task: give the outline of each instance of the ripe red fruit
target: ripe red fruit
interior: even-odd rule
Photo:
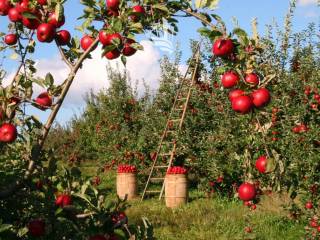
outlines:
[[[55,33],[55,26],[49,23],[41,23],[37,29],[37,37],[40,42],[50,42],[54,39]]]
[[[101,235],[94,235],[96,236],[92,236],[88,239],[91,240],[107,240],[107,238],[105,236]]]
[[[50,107],[52,104],[52,99],[47,92],[45,92],[41,93],[36,99],[35,102],[39,105],[45,107]]]
[[[130,17],[132,21],[136,22],[140,20],[141,16],[143,16],[146,12],[143,6],[137,5],[138,6],[134,6],[132,9],[133,14],[134,13],[138,13],[138,15],[131,15]]]
[[[316,220],[311,220],[309,224],[310,224],[311,227],[316,228],[318,227],[318,224]]]
[[[69,195],[64,195],[63,202],[62,200],[62,204],[63,208],[65,206],[67,206],[72,204],[72,197]]]
[[[244,201],[244,205],[248,207],[251,207],[252,205],[251,201]]]
[[[245,227],[245,232],[248,233],[252,233],[252,228],[250,227]]]
[[[221,79],[223,87],[226,88],[231,88],[235,86],[236,84],[237,86],[237,84],[240,79],[239,75],[235,72],[233,71],[229,71],[225,73],[224,73]]]
[[[131,56],[135,54],[137,50],[130,45],[136,42],[132,39],[127,38],[125,41],[124,47],[122,51],[122,54],[125,56]]]
[[[37,0],[38,4],[43,6],[46,5],[47,5],[47,0]]]
[[[256,204],[254,204],[251,206],[251,210],[256,210],[257,207]]]
[[[256,190],[254,185],[250,183],[245,183],[241,184],[238,190],[238,194],[240,199],[244,201],[249,201],[253,200],[256,196]]]
[[[62,18],[59,22],[58,17],[55,12],[51,12],[53,13],[50,13],[48,19],[48,23],[52,24],[53,25],[57,28],[59,28],[65,24],[65,16],[62,16]]]
[[[122,36],[118,33],[108,34],[104,31],[103,30],[99,32],[99,41],[105,46],[113,44],[114,41],[118,41],[121,45],[122,41]]]
[[[319,227],[318,225],[317,230],[320,234],[320,226]]]
[[[18,8],[14,7],[16,8],[11,8],[8,12],[8,16],[10,20],[10,21],[15,22],[20,22],[22,19],[22,15],[20,11],[19,12]]]
[[[61,194],[63,195],[59,195],[56,199],[55,204],[60,207],[64,207],[72,204],[72,198],[71,196],[66,194]]]
[[[265,156],[260,156],[257,160],[255,165],[257,170],[261,173],[266,173],[267,161],[267,157]]]
[[[110,17],[118,17],[120,13],[119,14],[119,10],[115,9],[117,10],[109,9],[107,11],[107,16]]]
[[[232,40],[228,39],[219,39],[214,42],[212,51],[215,56],[224,57],[229,55],[233,52],[234,48],[234,44],[233,44]]]
[[[313,209],[313,203],[310,201],[309,201],[305,204],[305,208],[308,209]]]
[[[242,96],[246,93],[244,91],[239,89],[235,89],[235,90],[230,91],[229,95],[229,99],[231,102],[236,98],[240,96]]]
[[[12,46],[10,45],[14,45],[16,44],[18,39],[16,34],[8,34],[4,37],[4,41],[6,44]]]
[[[31,9],[29,7],[29,0],[22,0],[21,2],[17,3],[15,7],[17,8],[20,13],[25,13],[23,12],[31,11]]]
[[[70,42],[71,36],[69,32],[70,31],[65,30],[61,30],[57,32],[56,35],[56,39],[59,45],[66,45]]]
[[[252,108],[252,100],[249,96],[243,95],[245,96],[240,96],[233,99],[232,104],[232,108],[233,110],[242,114],[245,114],[249,112]]]
[[[33,220],[29,222],[28,226],[29,234],[34,237],[40,237],[44,235],[45,235],[45,222],[43,220],[39,219],[35,220]]]
[[[114,10],[118,9],[118,8],[120,4],[120,0],[107,0],[106,3],[106,4],[109,9],[113,9]]]
[[[267,89],[263,88],[261,88],[256,90],[252,93],[252,95],[253,103],[255,107],[262,107],[269,103],[270,99],[271,99],[270,94],[270,93]]]
[[[259,83],[260,82],[259,77],[258,75],[254,73],[249,73],[251,74],[247,74],[245,77],[245,81],[249,84],[253,86],[257,86]]]
[[[6,143],[11,143],[15,141],[17,137],[17,130],[15,126],[13,124],[9,123],[3,123],[0,127],[0,141]]]
[[[0,0],[0,14],[1,16],[5,16],[9,14],[8,13],[10,9],[12,6],[9,0]]]
[[[37,29],[40,24],[39,20],[37,19],[30,19],[23,17],[22,20],[22,24],[29,29],[33,30]]]
[[[87,35],[83,37],[82,38],[80,42],[81,48],[85,51],[91,46],[94,41],[94,40],[95,39],[90,36]]]
[[[41,17],[40,13],[37,13],[35,14],[37,18],[32,18],[22,17],[22,24],[29,29],[33,30],[37,29],[40,24],[39,18],[40,20],[41,18]]]
[[[105,54],[105,57],[110,60],[111,60],[115,59],[119,57],[121,53],[120,52],[118,49],[113,49],[115,50],[110,51]]]

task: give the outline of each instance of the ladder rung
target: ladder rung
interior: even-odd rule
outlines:
[[[181,119],[172,119],[168,121],[174,122],[181,121]]]
[[[168,153],[164,153],[159,155],[160,156],[171,156],[172,154],[172,152]]]
[[[162,191],[158,190],[147,190],[146,193],[160,193]]]
[[[168,168],[168,166],[154,166],[154,168]]]
[[[178,98],[177,101],[186,100],[188,99],[186,98]]]
[[[164,180],[166,178],[150,178],[151,181],[157,181]]]

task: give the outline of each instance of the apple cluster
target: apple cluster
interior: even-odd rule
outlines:
[[[62,207],[62,208],[69,205],[72,205],[72,197],[68,194],[60,194],[62,195],[58,195],[55,202],[56,206]]]
[[[107,59],[111,60],[116,59],[122,54],[123,56],[127,57],[131,56],[135,54],[137,50],[135,45],[136,41],[131,38],[123,36],[118,32],[116,32],[110,29],[108,23],[105,23],[103,28],[99,32],[99,36],[98,34],[99,41],[102,45],[104,50],[104,55]],[[107,10],[107,15],[110,17],[119,17],[121,13],[119,9],[120,4],[120,0],[106,0]],[[132,7],[131,12],[133,13],[129,17],[132,22],[138,22],[147,14],[145,9],[142,5],[137,5]],[[81,39],[80,45],[83,50],[87,50],[94,42],[94,37],[88,35],[84,35]]]
[[[23,0],[14,4],[13,4],[8,0],[0,0],[0,15],[4,16],[8,16],[9,20],[13,23],[22,24],[25,28],[36,31],[37,38],[39,42],[44,42],[51,43],[55,38],[59,45],[66,45],[70,42],[71,36],[68,30],[57,30],[64,25],[65,21],[65,16],[61,13],[49,8],[47,0],[37,0],[36,2],[32,2],[28,0]],[[4,38],[4,42],[8,45],[13,45],[17,44],[19,37],[17,33],[9,33]]]
[[[179,166],[172,166],[174,167],[170,167],[167,172],[167,174],[187,174],[187,169],[184,168]]]
[[[119,165],[117,171],[119,173],[136,173],[137,171],[136,167],[132,165]]]
[[[234,70],[231,70],[224,73],[221,78],[222,86],[227,89],[232,89],[229,94],[229,99],[232,105],[232,109],[237,112],[244,114],[249,113],[254,107],[261,108],[265,106],[269,103],[271,98],[270,93],[268,89],[259,87],[260,82],[260,78],[258,74],[254,72],[248,72],[243,76],[238,74],[238,72]],[[228,39],[220,38],[214,42],[212,50],[213,54],[217,57],[221,57],[223,59],[232,59],[236,58],[234,51],[235,50],[235,46],[232,40]],[[249,93],[246,92],[240,88],[236,88],[240,81],[241,79],[246,86],[250,86],[250,88],[257,88]]]
[[[306,124],[302,123],[300,124],[298,124],[292,128],[292,132],[296,134],[304,133],[310,130],[309,129],[309,128]]]

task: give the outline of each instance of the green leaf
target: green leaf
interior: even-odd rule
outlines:
[[[126,65],[127,61],[126,57],[123,55],[121,56],[121,60],[124,66]]]
[[[159,4],[155,4],[154,6],[153,4],[153,9],[157,9],[164,12],[169,13],[169,9],[164,5]]]
[[[64,8],[62,4],[61,3],[57,3],[56,7],[55,8],[55,13],[58,18],[58,21],[61,21],[63,19],[64,13]]]
[[[28,19],[37,19],[39,18],[35,15],[29,12],[24,12],[23,11],[22,16]]]
[[[211,10],[213,10],[217,8],[219,1],[220,0],[196,0],[195,3],[196,8],[207,8]]]
[[[4,232],[8,230],[13,226],[9,224],[1,224],[0,227],[0,233],[3,232]]]
[[[47,73],[45,79],[44,84],[47,86],[52,86],[54,82],[54,79],[51,73]]]
[[[274,159],[275,158],[268,158],[267,162],[266,171],[268,173],[272,172],[274,171],[276,167],[276,163]]]

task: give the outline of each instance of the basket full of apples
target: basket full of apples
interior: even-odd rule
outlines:
[[[137,175],[136,177],[137,170],[135,166],[131,165],[119,165],[117,171],[117,184],[116,182],[117,188],[117,194],[121,199],[125,199],[129,200],[134,199],[137,195]]]

